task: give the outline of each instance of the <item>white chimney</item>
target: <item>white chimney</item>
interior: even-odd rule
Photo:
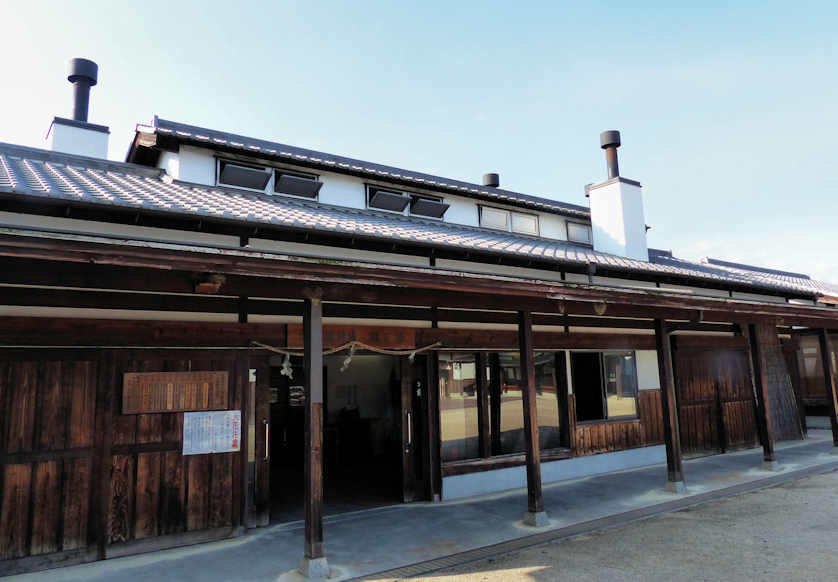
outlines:
[[[60,152],[106,159],[108,151],[109,127],[87,123],[88,115],[90,87],[96,85],[98,76],[98,66],[90,60],[79,58],[70,60],[68,79],[74,86],[74,98],[73,119],[68,119],[59,117],[55,117],[48,133],[47,138],[50,149]]]
[[[594,250],[636,260],[649,261],[641,183],[619,176],[617,149],[620,145],[620,135],[618,131],[607,131],[600,134],[601,146],[606,152],[608,171],[608,179],[598,184],[594,184],[587,187],[590,205]]]

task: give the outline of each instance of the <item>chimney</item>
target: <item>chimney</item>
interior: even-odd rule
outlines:
[[[617,149],[621,144],[620,131],[612,130],[600,133],[600,144],[606,155],[608,179],[600,183],[587,186],[586,189],[589,196],[594,250],[631,259],[649,261],[641,183],[619,176]]]
[[[73,92],[74,98],[72,119],[55,117],[48,133],[47,138],[50,148],[54,151],[105,159],[107,158],[109,135],[109,127],[89,123],[88,119],[90,88],[98,83],[98,65],[89,59],[75,58],[69,62],[68,75],[68,81],[73,84]]]
[[[491,187],[496,188],[500,186],[499,179],[499,174],[495,173],[487,173],[483,175],[483,185],[487,187]]]

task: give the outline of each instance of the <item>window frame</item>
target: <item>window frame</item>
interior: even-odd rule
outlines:
[[[445,213],[440,217],[436,217],[419,214],[414,214],[411,210],[414,200],[418,198],[435,201],[446,205],[445,197],[397,188],[392,188],[388,186],[375,183],[365,183],[365,209],[408,217],[413,217],[441,222],[444,221]],[[405,195],[409,197],[409,201],[402,211],[389,210],[370,206],[371,192],[379,190],[392,193]]]
[[[219,187],[232,188],[239,190],[251,192],[264,193],[269,191],[275,179],[273,171],[268,172],[268,179],[264,188],[258,189],[221,182],[222,166],[225,164],[231,164],[254,169],[260,169],[264,171],[274,170],[270,166],[247,161],[242,161],[234,158],[218,157],[217,155],[215,167],[215,185]]]
[[[566,220],[565,225],[566,235],[567,241],[576,244],[583,245],[589,247],[593,247],[593,236],[592,225],[586,223],[570,220]],[[588,242],[583,242],[578,240],[572,239],[570,233],[571,225],[580,226],[586,227],[587,231],[589,234],[589,238]]]
[[[494,374],[498,374],[496,381],[501,382],[497,388],[502,392],[503,374],[499,355],[505,353],[518,353],[511,350],[483,352],[455,350],[441,350],[440,353],[452,354],[463,353],[473,354],[476,367],[475,389],[478,405],[477,417],[480,439],[487,439],[490,444],[493,440],[490,399],[492,395]],[[446,461],[439,459],[446,476],[496,468],[503,466],[518,466],[524,464],[525,452],[517,452],[493,454],[489,444],[487,456],[478,451],[478,456],[454,461]],[[538,350],[538,354],[547,353],[553,360],[553,374],[556,385],[555,397],[559,408],[559,422],[572,426],[566,399],[563,399],[558,388],[562,385],[566,391],[568,386],[566,379],[560,381],[555,359],[559,357],[566,358],[567,350]],[[542,461],[570,458],[571,454],[571,441],[558,447],[539,449]],[[437,366],[436,390],[440,393],[441,387],[439,381],[439,366]],[[443,445],[441,429],[439,435],[439,445]],[[479,406],[486,406],[484,413],[480,411]],[[494,365],[492,355],[496,357]],[[439,412],[441,421],[441,408]],[[518,369],[521,375],[519,364]]]
[[[540,237],[540,226],[541,228],[540,216],[538,213],[522,212],[489,204],[478,204],[478,222],[480,227],[500,232],[505,232],[527,236]],[[506,213],[507,217],[507,225],[505,229],[498,227],[485,225],[483,217],[484,213],[484,209],[489,209],[500,212]],[[534,218],[535,221],[536,233],[524,232],[514,230],[513,225],[515,215]]]
[[[628,422],[640,419],[639,410],[639,394],[640,390],[638,378],[636,350],[568,350],[568,354],[579,353],[597,353],[599,357],[600,377],[600,391],[605,418],[581,421],[583,420],[574,419],[577,426],[589,425],[591,424],[615,422]],[[607,403],[605,355],[620,355],[624,356],[631,353],[632,358],[634,375],[636,384],[636,388],[634,396],[635,404],[635,411],[634,415],[609,416],[608,403]],[[572,363],[572,358],[571,356],[568,368],[572,379],[573,378]],[[576,386],[572,385],[574,397],[577,393]]]
[[[215,187],[230,188],[247,192],[261,193],[270,196],[277,196],[300,200],[319,201],[319,190],[315,197],[300,196],[276,191],[277,175],[282,174],[315,181],[320,181],[320,174],[301,171],[294,169],[288,169],[283,166],[246,160],[241,160],[234,157],[215,155]],[[271,173],[263,190],[223,183],[220,179],[222,167],[225,162],[246,167],[261,168]]]

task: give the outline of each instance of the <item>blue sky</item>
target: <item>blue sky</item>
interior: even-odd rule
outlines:
[[[688,258],[712,257],[801,271],[838,284],[838,108],[838,34],[835,29],[838,6],[833,3],[715,2],[689,3],[577,2],[269,2],[29,2],[0,0],[5,52],[0,98],[0,141],[41,146],[53,115],[69,115],[72,89],[65,79],[66,61],[75,55],[91,58],[100,64],[100,83],[93,91],[90,121],[112,127],[110,158],[122,159],[136,123],[160,117],[476,182],[485,171],[500,172],[502,187],[584,205],[584,184],[604,178],[604,157],[598,146],[599,131],[616,128],[622,131],[621,174],[643,182],[650,244]]]

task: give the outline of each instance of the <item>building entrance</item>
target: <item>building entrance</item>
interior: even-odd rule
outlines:
[[[323,437],[324,511],[325,515],[349,512],[403,501],[404,463],[403,435],[405,430],[416,429],[411,418],[406,426],[403,399],[405,374],[410,375],[410,366],[405,366],[400,357],[372,354],[355,354],[347,366],[345,353],[324,357],[324,428]],[[271,437],[271,523],[303,520],[304,462],[304,416],[305,406],[302,358],[291,358],[291,376],[282,373],[282,357],[271,359]]]

